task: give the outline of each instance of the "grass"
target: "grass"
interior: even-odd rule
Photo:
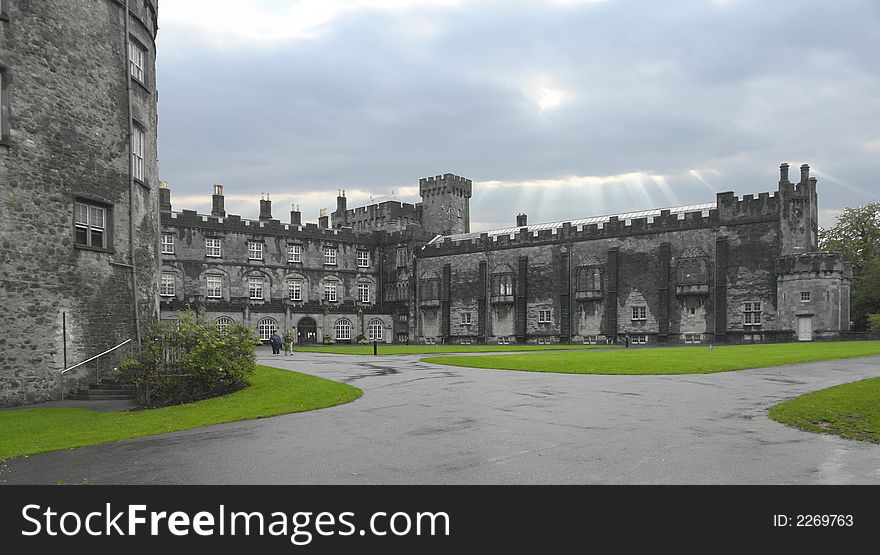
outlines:
[[[0,460],[44,452],[111,442],[210,425],[312,410],[350,402],[360,397],[363,392],[355,387],[311,376],[259,365],[251,380],[251,386],[229,395],[188,404],[136,412],[95,412],[87,409],[41,408],[4,411],[0,413]]]
[[[541,351],[566,350],[584,350],[614,347],[605,345],[469,345],[395,345],[379,344],[378,349],[378,355],[385,355],[463,353]],[[373,345],[351,345],[308,347],[295,347],[295,351],[304,352],[353,355],[373,355]]]
[[[865,380],[837,386],[812,393],[772,406],[768,415],[776,421],[803,429],[808,431],[833,434],[852,439],[876,442],[880,442],[880,378],[873,378]]]
[[[552,353],[471,357],[434,357],[421,359],[425,362],[455,366],[540,372],[595,374],[658,375],[714,373],[798,363],[874,355],[880,355],[880,342],[797,343],[715,347],[712,351],[705,347],[637,349],[609,351],[604,352]]]

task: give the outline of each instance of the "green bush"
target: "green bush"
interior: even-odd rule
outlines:
[[[335,339],[329,336],[324,336],[323,339],[323,344],[328,345],[335,344]]]
[[[232,324],[222,332],[212,323],[199,318],[190,311],[180,313],[177,325],[161,322],[155,324],[147,333],[136,355],[121,366],[121,377],[134,383],[138,404],[143,407],[155,407],[186,403],[227,394],[245,387],[256,366],[255,357],[254,337],[251,329],[243,324]]]
[[[867,314],[868,325],[868,329],[870,333],[876,334],[880,334],[880,314]]]

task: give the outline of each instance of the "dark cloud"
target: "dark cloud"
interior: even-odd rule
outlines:
[[[491,225],[508,223],[517,210],[511,203],[529,208],[532,222],[669,205],[674,198],[684,203],[713,201],[711,189],[751,193],[773,189],[779,162],[810,163],[820,174],[822,208],[837,208],[876,200],[880,152],[880,91],[878,14],[875,1],[732,2],[615,2],[560,8],[537,3],[465,2],[461,8],[398,12],[353,12],[334,21],[320,38],[267,45],[212,47],[181,25],[164,25],[160,33],[160,161],[164,178],[174,183],[174,195],[209,194],[211,182],[225,183],[230,193],[327,191],[328,207],[337,188],[358,188],[384,194],[403,185],[415,186],[419,177],[450,171],[476,180],[529,181],[559,179],[568,176],[609,176],[639,172],[667,176],[668,190],[645,178],[641,186],[621,180],[580,187],[514,188],[478,190],[473,199],[472,219]],[[558,107],[540,111],[535,99],[542,87],[561,91],[565,98]],[[705,184],[688,172],[698,170]]]

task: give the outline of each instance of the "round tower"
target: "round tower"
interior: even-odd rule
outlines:
[[[128,340],[137,341],[141,331],[157,314],[158,254],[157,103],[155,62],[158,0],[94,0],[87,2],[43,0],[36,2],[2,2],[7,11],[0,18],[0,192],[0,305],[0,405],[15,405],[50,400],[79,387],[79,382],[96,377],[94,364],[69,372],[62,381],[61,371]]]

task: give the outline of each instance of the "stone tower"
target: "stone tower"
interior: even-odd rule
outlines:
[[[420,188],[419,192],[422,199],[422,216],[421,221],[423,229],[431,234],[441,234],[445,235],[470,232],[469,203],[472,193],[472,180],[449,173],[441,175],[420,179]]]
[[[817,181],[815,177],[810,177],[810,166],[804,163],[800,169],[800,180],[795,184],[789,180],[789,165],[785,163],[780,166],[779,192],[780,196],[780,223],[781,255],[802,254],[818,251],[818,222]]]
[[[157,157],[157,98],[155,72],[158,0],[92,0],[85,2],[42,0],[1,2],[5,11],[0,18],[0,130],[0,306],[0,405],[14,405],[49,400],[78,386],[76,382],[94,374],[94,366],[61,379],[61,371],[130,339],[137,341],[141,329],[158,314],[159,243]]]

